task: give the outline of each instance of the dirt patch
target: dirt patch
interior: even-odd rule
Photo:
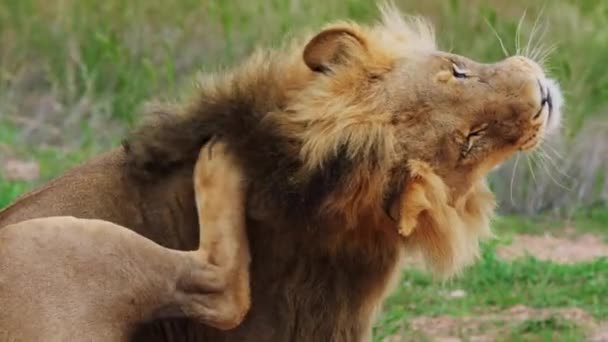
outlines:
[[[547,234],[541,236],[525,235],[521,235],[515,236],[513,241],[510,245],[497,247],[497,254],[502,258],[506,260],[511,260],[529,255],[531,255],[541,260],[545,260],[560,263],[573,263],[587,261],[600,257],[608,256],[608,245],[603,242],[601,238],[591,234],[586,234],[570,238],[555,237],[555,236]]]
[[[4,178],[8,181],[33,181],[37,180],[40,176],[40,169],[38,163],[34,161],[30,161],[14,159],[10,158],[10,159],[0,161],[2,165],[2,173]]]
[[[589,341],[592,342],[604,342],[608,341],[608,322],[604,322],[604,323],[600,325],[589,335],[590,337]]]
[[[423,316],[415,318],[410,321],[410,328],[413,333],[423,336],[430,341],[453,342],[465,341],[478,342],[486,342],[495,341],[499,336],[506,337],[516,327],[526,321],[531,320],[539,321],[554,318],[560,318],[576,325],[589,332],[588,337],[590,341],[608,341],[608,323],[600,324],[594,320],[592,316],[584,310],[576,308],[544,309],[534,309],[520,304],[509,309],[500,312],[475,316],[454,317],[450,316],[443,316],[433,317]],[[394,336],[388,341],[408,341],[406,337]]]

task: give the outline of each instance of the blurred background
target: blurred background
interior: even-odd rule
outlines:
[[[516,0],[405,0],[394,2],[407,13],[425,15],[434,23],[441,48],[484,62],[493,62],[516,52],[516,46],[529,46],[545,59],[545,65],[561,83],[566,97],[565,120],[561,134],[550,138],[537,153],[517,156],[493,174],[490,182],[499,200],[501,216],[494,223],[497,238],[485,245],[482,261],[455,279],[442,283],[433,279],[411,259],[402,280],[377,321],[374,339],[393,341],[553,341],[608,340],[608,94],[608,0],[556,0],[538,1]],[[377,19],[376,1],[369,0],[104,0],[0,0],[0,209],[24,192],[70,167],[116,145],[137,120],[140,107],[148,100],[176,100],[190,89],[198,73],[212,71],[238,63],[257,46],[274,46],[303,31],[315,29],[330,20],[349,18],[366,23]]]

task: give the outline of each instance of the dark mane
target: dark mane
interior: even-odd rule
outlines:
[[[144,120],[122,143],[127,155],[125,168],[130,175],[143,182],[160,181],[168,174],[182,168],[193,168],[201,148],[214,137],[226,141],[231,151],[237,155],[256,193],[257,202],[261,202],[275,214],[282,214],[291,221],[308,222],[318,211],[324,199],[340,185],[353,164],[343,148],[321,168],[303,178],[296,177],[303,164],[299,157],[300,142],[293,137],[288,136],[277,120],[280,116],[268,114],[280,112],[284,115],[290,115],[282,110],[285,99],[280,95],[283,90],[278,88],[271,65],[265,70],[258,70],[255,78],[237,79],[229,75],[222,79],[214,81],[209,88],[201,88],[196,100],[185,106],[159,105],[150,109]]]

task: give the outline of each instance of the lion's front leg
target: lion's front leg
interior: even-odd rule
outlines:
[[[245,227],[245,186],[241,170],[223,143],[209,144],[201,150],[194,172],[194,184],[200,231],[200,245],[198,250],[190,254],[201,263],[214,267],[211,273],[208,268],[204,273],[193,271],[181,283],[183,292],[189,295],[184,296],[186,314],[220,329],[230,329],[237,326],[244,318],[250,307],[249,265],[250,261],[249,247]],[[197,284],[209,286],[211,281],[223,289],[221,291],[196,297]]]

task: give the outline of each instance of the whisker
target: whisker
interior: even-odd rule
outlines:
[[[552,164],[552,165],[556,165],[553,162],[554,162],[552,156],[548,155],[546,151],[541,147],[543,146],[538,146],[538,148],[536,152],[539,156],[540,157],[552,162]]]
[[[547,137],[543,136],[540,141],[539,148],[543,150],[543,152],[552,152],[555,157],[561,160],[563,160],[564,159],[562,155],[547,141]],[[547,148],[547,150],[544,149]]]
[[[536,152],[529,153],[528,155],[531,160],[532,160],[534,168],[537,168],[538,170],[538,165],[541,164],[542,164],[543,160],[541,155],[540,155],[539,151],[534,151]]]
[[[537,182],[535,174],[531,163],[530,160],[529,154],[526,154],[526,158],[530,173],[531,173],[534,183],[535,184],[537,185]]]
[[[529,57],[530,47],[534,39],[534,37],[536,33],[537,27],[539,20],[543,13],[545,7],[543,5],[534,21],[532,29],[529,38],[528,36],[528,41],[524,50],[524,55],[525,57]]]
[[[524,10],[522,15],[519,20],[516,31],[516,39],[515,41],[516,55],[520,55],[521,51],[521,39],[520,41],[521,31],[522,25],[525,19],[527,12],[527,6]]]
[[[537,60],[538,57],[542,52],[544,48],[545,47],[541,44],[543,43],[540,43],[536,45],[530,53],[529,58],[533,60]]]
[[[546,159],[555,170],[562,176],[568,179],[572,179],[573,178],[560,168],[550,155],[547,154],[545,150],[540,149],[538,149],[544,153],[540,156],[542,156]]]
[[[550,155],[541,147],[543,146],[539,146],[538,153],[538,155],[541,159],[545,163],[547,167],[551,167],[555,169],[559,174],[565,178],[571,179],[572,177],[570,176],[561,169]]]
[[[555,179],[549,169],[547,168],[547,164],[543,163],[540,163],[543,168],[551,180],[558,186],[563,189],[567,191],[572,191],[572,189],[568,187],[567,187]],[[556,169],[558,170],[557,167]]]
[[[552,44],[547,46],[540,57],[543,58],[545,58],[553,53],[557,49],[558,45],[558,43],[552,43]]]
[[[540,146],[544,148],[544,147],[548,148],[548,151],[553,152],[555,156],[559,158],[560,159],[564,159],[564,157],[553,147],[549,144],[541,144]]]
[[[550,64],[539,64],[542,68],[542,69],[546,71],[546,74],[550,75],[554,75],[555,74],[560,70],[561,70],[559,66],[554,65]],[[567,91],[562,91],[563,96],[566,92]],[[547,63],[547,61],[544,62]],[[552,57],[551,55],[550,58]]]
[[[516,171],[521,153],[518,153],[514,164],[510,182],[510,196],[511,204],[514,205],[515,205],[515,203],[513,197],[513,190],[515,171]]]
[[[557,48],[557,43],[552,43],[554,44],[549,45],[545,50],[539,57],[537,61],[543,68],[545,67],[544,65],[547,61],[550,56],[554,53]]]
[[[534,61],[541,54],[544,48],[543,43],[545,37],[548,31],[548,25],[547,25],[543,23],[539,25],[543,26],[542,27],[542,30],[538,38],[535,38],[536,42],[532,42],[536,45],[536,47],[533,52],[531,57]]]
[[[500,36],[493,26],[491,25],[487,19],[487,18],[483,17],[485,22],[490,28],[491,29],[498,40],[499,42],[504,55],[504,57],[508,57],[510,55],[504,44],[504,43]]]

